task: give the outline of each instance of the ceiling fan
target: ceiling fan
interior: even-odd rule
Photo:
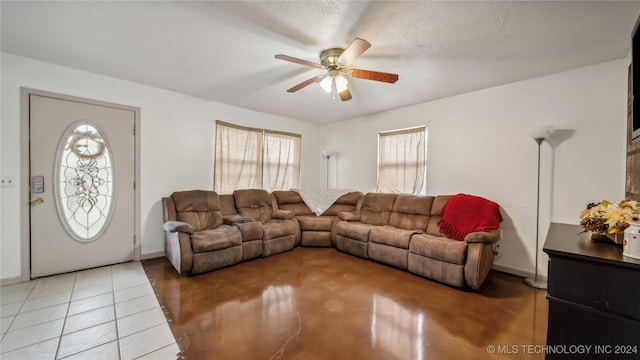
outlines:
[[[355,38],[346,49],[338,48],[333,48],[325,50],[320,53],[320,64],[282,54],[275,55],[276,59],[287,61],[315,68],[326,69],[327,74],[315,76],[296,85],[287,90],[287,92],[293,93],[311,84],[318,82],[323,89],[328,92],[333,92],[334,102],[337,93],[342,101],[347,101],[352,99],[352,95],[349,91],[347,77],[378,81],[389,83],[394,83],[399,79],[397,74],[350,68],[351,63],[368,49],[372,46],[368,41],[359,38]]]

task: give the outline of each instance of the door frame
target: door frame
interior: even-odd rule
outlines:
[[[132,111],[135,117],[134,124],[135,128],[134,135],[134,179],[135,183],[134,194],[134,261],[139,261],[141,257],[141,245],[140,186],[140,135],[141,131],[140,122],[140,108],[119,104],[46,91],[29,88],[20,87],[21,146],[20,144],[21,153],[20,166],[22,186],[20,197],[20,206],[19,210],[21,222],[20,226],[21,234],[21,281],[31,281],[31,258],[30,247],[31,243],[30,228],[31,224],[30,201],[30,193],[31,189],[30,178],[30,95],[35,95],[57,99],[71,101]]]

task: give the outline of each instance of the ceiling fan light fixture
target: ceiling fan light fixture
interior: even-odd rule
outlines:
[[[334,79],[336,86],[336,88],[338,93],[342,92],[348,88],[348,83],[346,78],[342,75],[336,75],[335,74]]]
[[[325,50],[320,53],[320,64],[282,54],[275,55],[275,58],[280,60],[287,61],[311,67],[326,69],[327,73],[323,75],[318,75],[308,79],[288,89],[287,92],[293,93],[314,83],[318,83],[323,90],[328,93],[332,93],[334,102],[339,94],[340,101],[350,101],[352,97],[349,87],[349,78],[353,78],[383,82],[388,83],[394,83],[399,79],[397,74],[350,68],[351,63],[369,48],[372,45],[364,39],[356,38],[349,45],[346,49],[338,48],[332,48]]]
[[[332,91],[333,76],[331,75],[326,75],[319,83],[319,84],[323,90],[329,93]]]

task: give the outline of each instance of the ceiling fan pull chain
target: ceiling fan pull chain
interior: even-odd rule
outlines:
[[[336,102],[337,88],[335,79],[335,75],[333,78],[332,76],[332,101],[334,105]]]

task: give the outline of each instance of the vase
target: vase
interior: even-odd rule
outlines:
[[[612,243],[618,245],[622,245],[624,240],[624,233],[622,232],[611,233],[613,234],[592,233],[590,238],[594,241],[604,242],[608,243]]]
[[[623,255],[629,257],[636,259],[640,259],[640,222],[631,222],[629,227],[626,228],[624,232],[623,249]]]

